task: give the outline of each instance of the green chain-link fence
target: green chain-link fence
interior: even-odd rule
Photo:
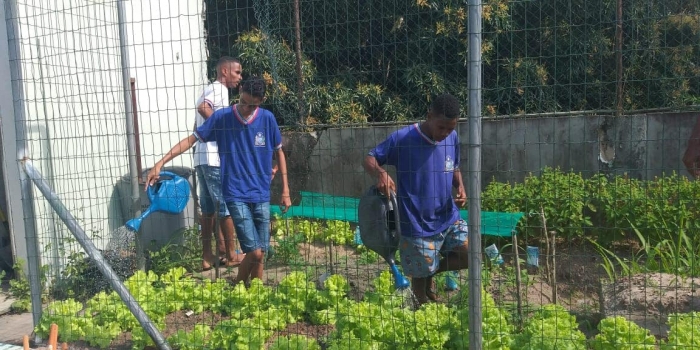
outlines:
[[[263,107],[272,111],[283,129],[294,215],[272,217],[272,253],[266,254],[265,279],[231,287],[228,282],[240,268],[221,265],[203,272],[197,209],[191,201],[182,214],[155,216],[145,221],[137,248],[146,254],[142,270],[128,253],[125,266],[111,267],[172,348],[369,349],[465,349],[469,341],[468,271],[436,275],[438,301],[413,311],[395,288],[385,262],[359,242],[354,215],[358,199],[373,182],[360,165],[368,151],[396,129],[423,119],[434,95],[445,92],[456,95],[467,118],[469,67],[468,5],[466,1],[377,1],[359,0],[125,1],[125,19],[119,21],[117,1],[75,1],[50,4],[40,1],[6,1],[8,64],[10,107],[2,100],[3,149],[21,149],[102,253],[115,232],[149,203],[145,197],[133,198],[133,186],[174,144],[191,134],[197,99],[215,76],[215,64],[222,55],[240,58],[244,77],[262,76],[269,91]],[[698,114],[700,91],[700,1],[617,0],[520,1],[488,0],[482,4],[482,144],[470,145],[468,118],[459,123],[461,167],[465,182],[477,171],[482,175],[483,247],[499,249],[503,262],[484,257],[482,312],[483,349],[680,349],[700,346],[700,319],[697,312],[699,186],[691,171],[700,158]],[[142,348],[153,345],[151,338],[71,233],[17,166],[14,153],[3,152],[6,207],[11,230],[12,255],[18,266],[27,261],[29,276],[14,272],[15,297],[29,299],[24,287],[31,285],[38,335],[45,340],[51,323],[59,324],[59,339],[76,348]],[[173,170],[195,183],[190,152],[173,160]],[[481,146],[482,162],[476,169],[467,164],[471,146]],[[278,177],[272,182],[273,206],[281,191]],[[230,90],[230,101],[237,103],[237,90]],[[126,138],[134,128],[134,149]],[[133,79],[125,86],[122,73]]]

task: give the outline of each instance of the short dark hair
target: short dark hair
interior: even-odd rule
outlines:
[[[254,97],[261,98],[261,99],[265,97],[266,87],[265,81],[261,78],[255,75],[250,77],[244,81],[241,87],[242,92],[247,93]]]
[[[217,73],[219,73],[221,68],[225,65],[231,63],[236,63],[240,64],[240,61],[236,58],[235,58],[228,56],[221,56],[217,62],[216,67]]]
[[[458,118],[460,115],[460,106],[459,102],[456,97],[450,94],[442,94],[435,97],[431,103],[430,110],[436,115],[441,115],[447,118],[452,119]]]

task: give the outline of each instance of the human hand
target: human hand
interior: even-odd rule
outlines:
[[[378,190],[388,198],[390,197],[390,192],[396,192],[396,186],[393,180],[387,172],[384,171],[379,174],[376,186]]]
[[[457,192],[456,196],[454,198],[456,205],[460,208],[464,207],[466,205],[467,199],[466,193],[464,188],[460,187]]]
[[[276,165],[272,168],[271,177],[271,181],[275,179],[274,178],[278,170],[278,166]]]
[[[159,178],[162,166],[159,161],[150,171],[149,171],[144,189],[146,191],[148,187],[153,185]]]
[[[282,213],[286,213],[290,207],[291,205],[291,201],[289,193],[285,192],[283,192],[280,202],[280,211],[281,209]]]

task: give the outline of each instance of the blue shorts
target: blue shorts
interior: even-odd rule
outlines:
[[[401,236],[399,247],[401,263],[404,274],[416,278],[426,278],[434,275],[438,269],[441,255],[445,255],[459,247],[468,245],[468,229],[466,221],[460,219],[441,233],[426,237],[409,237]]]
[[[232,217],[242,252],[247,253],[260,249],[264,252],[268,252],[270,241],[270,206],[269,202],[259,203],[235,202],[228,202],[227,205]]]
[[[223,199],[221,184],[220,168],[207,165],[200,165],[195,167],[198,182],[199,192],[199,201],[202,214],[206,214],[210,215],[215,213],[216,209],[215,203],[219,203],[219,217],[226,217],[230,215],[226,203]]]

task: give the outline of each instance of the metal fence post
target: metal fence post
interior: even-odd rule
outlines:
[[[482,270],[481,257],[481,120],[481,37],[482,17],[481,0],[469,0],[468,5],[469,9],[468,14],[469,41],[468,80],[469,97],[468,106],[469,130],[469,150],[468,154],[469,160],[468,182],[469,210],[469,251],[470,255],[469,268],[469,349],[481,349],[483,337],[482,330],[482,287],[481,274]]]

